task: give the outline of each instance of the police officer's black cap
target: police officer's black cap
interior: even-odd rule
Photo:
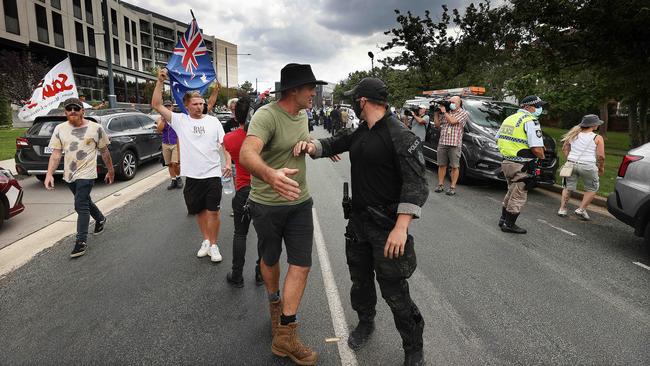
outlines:
[[[355,88],[344,93],[345,96],[351,96],[356,99],[356,98],[365,97],[373,100],[385,102],[388,101],[388,97],[389,93],[386,85],[383,81],[377,78],[368,77],[363,79],[359,82]]]
[[[529,95],[531,96],[527,96],[521,100],[520,105],[524,107],[526,106],[541,107],[547,105],[547,103],[541,100],[538,96],[534,95]]]

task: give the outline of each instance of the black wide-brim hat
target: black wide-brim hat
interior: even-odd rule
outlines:
[[[280,88],[276,90],[269,93],[276,93],[285,91],[289,89],[311,84],[324,85],[328,84],[326,81],[318,80],[315,77],[309,64],[301,64],[291,63],[284,66],[281,71]]]

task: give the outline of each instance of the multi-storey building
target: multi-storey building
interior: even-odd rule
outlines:
[[[160,66],[165,66],[178,40],[188,28],[187,24],[119,0],[0,0],[0,49],[25,50],[37,58],[46,60],[51,66],[70,56],[79,92],[91,100],[106,100],[108,95],[108,76],[104,38],[106,33],[109,39],[116,97],[118,102],[129,103],[149,103],[155,77],[151,69]],[[227,78],[229,87],[238,85],[237,45],[203,33],[206,46],[224,86]],[[108,17],[109,29],[104,29],[103,17]],[[108,14],[104,13],[103,1],[108,1]]]

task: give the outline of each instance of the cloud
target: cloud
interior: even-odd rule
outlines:
[[[373,51],[376,55],[376,61],[388,53],[381,53],[377,46],[385,45],[387,39],[383,32],[397,26],[394,9],[409,10],[416,15],[422,15],[425,9],[431,10],[434,16],[440,12],[440,4],[447,3],[450,8],[465,6],[469,0],[408,0],[320,0],[304,1],[298,0],[246,1],[222,0],[218,2],[211,0],[127,0],[127,2],[180,21],[189,22],[191,18],[189,10],[193,9],[198,22],[206,34],[237,44],[239,53],[249,53],[253,56],[239,56],[238,61],[239,84],[247,80],[254,83],[257,77],[259,90],[274,87],[273,83],[279,80],[281,68],[289,62],[310,63],[317,78],[337,83],[352,71],[369,69],[371,64],[366,52]]]

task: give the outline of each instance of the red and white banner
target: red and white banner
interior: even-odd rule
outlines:
[[[19,110],[18,117],[24,121],[33,121],[37,116],[45,115],[51,110],[58,107],[60,103],[69,98],[78,96],[77,90],[70,61],[70,59],[66,58],[51,69],[39,83],[34,91],[30,100]]]

